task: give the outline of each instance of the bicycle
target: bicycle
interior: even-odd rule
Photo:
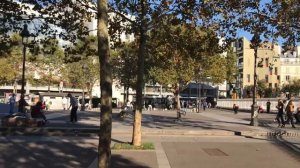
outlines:
[[[184,110],[180,110],[178,111],[177,112],[177,120],[176,118],[175,122],[182,121],[182,116],[181,118],[182,114],[184,117],[186,115],[186,111]]]
[[[119,116],[122,120],[123,119],[130,116],[132,113],[133,115],[133,110],[129,109],[131,108],[126,107],[124,108],[120,111]]]

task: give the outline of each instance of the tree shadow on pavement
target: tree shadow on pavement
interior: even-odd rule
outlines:
[[[90,165],[97,154],[96,147],[95,145],[88,144],[82,145],[86,142],[75,141],[77,142],[65,141],[59,141],[55,142],[51,141],[42,141],[37,140],[42,138],[41,137],[32,137],[28,140],[20,140],[14,141],[10,137],[6,143],[1,142],[0,147],[1,152],[0,157],[0,167],[11,168],[21,167],[24,168],[76,168],[88,167]],[[35,140],[31,139],[35,138]]]
[[[70,138],[66,139],[52,138],[46,138],[38,136],[33,137],[11,137],[0,140],[0,167],[9,168],[15,168],[19,167],[26,168],[88,168],[93,162],[98,155],[97,151],[98,143],[96,139],[92,141],[88,141],[85,139],[74,139]],[[155,151],[145,152],[141,153],[140,151],[112,151],[111,166],[113,168],[147,168],[158,167]]]
[[[111,164],[110,167],[113,168],[151,168],[152,166],[151,167],[146,165],[141,164],[136,162],[131,159],[126,158],[121,155],[117,154],[112,154],[111,160]]]
[[[142,120],[142,127],[147,128],[152,128],[161,130],[165,129],[176,130],[174,129],[178,130],[180,129],[182,131],[190,129],[199,130],[203,129],[206,130],[217,130],[233,132],[235,135],[239,135],[241,126],[248,126],[248,124],[236,122],[230,122],[214,120],[206,118],[205,119],[197,118],[197,119],[189,117],[186,116],[182,117],[182,121],[178,122],[176,122],[177,117],[163,115],[151,114],[143,114],[143,119],[146,119],[146,120]],[[120,124],[126,126],[132,126],[133,122],[133,118],[127,118],[119,122]],[[226,123],[231,124],[233,125],[227,127],[220,123]],[[151,120],[147,120],[148,119],[146,118],[151,118]],[[238,126],[234,126],[234,124],[236,125]]]

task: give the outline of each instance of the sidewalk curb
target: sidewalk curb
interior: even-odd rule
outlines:
[[[286,146],[292,150],[298,153],[300,153],[300,149],[296,146],[294,145],[290,142],[284,139],[280,136],[277,138],[276,139],[277,141]]]
[[[160,135],[173,136],[171,135],[184,136],[239,136],[243,136],[266,137],[276,137],[280,136],[287,137],[300,137],[300,132],[296,131],[284,130],[274,130],[240,131],[213,130],[158,130],[143,130],[141,135],[154,135],[152,136]],[[60,127],[28,127],[24,128],[20,127],[0,127],[0,136],[13,135],[36,135],[59,136],[94,136],[99,134],[99,128],[78,128],[74,127],[70,128]],[[132,134],[132,130],[115,130],[117,131],[112,130],[112,134]]]
[[[257,136],[270,137],[276,137],[280,136],[287,137],[300,137],[300,133],[298,132],[292,131],[280,130],[278,131],[246,131],[242,132],[242,136],[255,136],[253,137]]]

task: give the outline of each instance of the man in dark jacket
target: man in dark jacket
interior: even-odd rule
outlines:
[[[74,97],[73,97],[71,93],[68,93],[68,97],[70,98],[70,105],[68,109],[70,109],[72,107],[70,115],[70,122],[74,123],[77,122],[77,114],[78,104],[78,100]]]
[[[267,113],[270,113],[271,102],[268,100],[266,104],[267,108]]]

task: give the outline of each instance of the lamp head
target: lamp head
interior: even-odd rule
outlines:
[[[26,24],[25,23],[23,29],[20,34],[20,35],[22,38],[22,42],[24,45],[27,44],[31,43],[35,43],[35,37],[37,37],[33,34],[30,34],[29,30],[28,29],[28,25]]]
[[[30,34],[28,30],[28,26],[26,23],[23,28],[23,29],[20,34],[22,38],[25,38],[30,36]]]

